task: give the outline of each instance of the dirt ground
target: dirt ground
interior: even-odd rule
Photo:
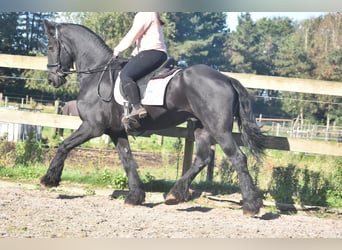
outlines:
[[[124,205],[123,199],[113,199],[113,190],[107,189],[89,190],[83,186],[64,183],[56,189],[42,189],[39,185],[13,182],[1,180],[0,185],[0,238],[31,238],[171,238],[342,238],[342,217],[322,218],[301,212],[293,215],[272,213],[267,209],[263,208],[258,216],[253,218],[243,216],[239,206],[233,206],[225,202],[214,202],[205,197],[201,197],[190,202],[172,206],[168,206],[163,203],[163,193],[147,193],[146,203],[136,207]]]

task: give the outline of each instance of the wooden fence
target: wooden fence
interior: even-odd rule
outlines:
[[[247,88],[263,89],[278,90],[282,91],[299,92],[327,95],[342,96],[342,91],[341,82],[315,80],[307,79],[291,78],[279,77],[265,76],[249,74],[232,73],[226,72],[221,72],[227,75],[237,79]],[[14,55],[0,54],[0,67],[18,68],[25,69],[42,70],[46,70],[47,61],[46,57],[42,57],[22,56]]]
[[[0,122],[33,125],[47,127],[73,129],[77,129],[81,123],[80,118],[75,116],[69,116],[54,114],[40,113],[12,110],[0,109]],[[342,156],[342,143],[303,139],[272,136],[267,136],[267,148],[272,149],[290,151],[330,155],[338,156]],[[161,135],[171,137],[178,137],[191,139],[192,135],[191,134],[191,121],[188,121],[188,128],[177,127],[161,130],[150,131],[144,134],[144,136],[149,136],[153,134]],[[233,134],[239,145],[242,145],[239,132]]]
[[[342,96],[342,82],[337,82],[323,81],[302,79],[264,76],[222,72],[239,80],[247,88],[268,89],[285,91],[300,92],[338,96]],[[19,111],[14,111],[0,110],[0,122],[14,123],[34,125],[50,127],[75,129],[78,128],[81,122],[78,117],[66,116],[53,114],[35,113]],[[342,143],[282,137],[267,136],[267,148],[271,149],[292,151],[319,154],[324,154],[336,156],[342,156]],[[43,57],[17,56],[0,54],[0,67],[20,68],[25,69],[42,70],[46,70],[47,59]],[[187,128],[180,128],[178,127],[165,130],[155,131],[151,131],[148,135],[153,133],[166,136],[181,137],[186,138],[186,143],[183,167],[183,172],[191,165],[193,146],[193,140],[192,125],[190,120]],[[233,135],[241,146],[240,134],[236,133]]]

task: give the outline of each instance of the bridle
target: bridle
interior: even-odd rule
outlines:
[[[70,56],[71,56],[70,52],[67,50],[65,46],[61,41],[59,37],[59,28],[58,30],[59,25],[57,24],[55,27],[55,38],[57,45],[58,54],[57,55],[56,63],[51,64],[47,64],[47,68],[53,68],[57,67],[56,72],[50,72],[54,74],[55,74],[59,77],[64,77],[74,72],[72,71],[64,71],[62,67],[61,60],[61,49],[65,49],[63,50]]]
[[[108,62],[107,62],[105,66],[98,67],[98,68],[83,70],[72,70],[68,69],[68,71],[65,71],[62,66],[61,59],[61,52],[62,48],[71,58],[71,54],[61,40],[60,37],[59,25],[57,24],[56,23],[55,30],[55,38],[57,45],[58,52],[56,60],[56,63],[51,64],[47,64],[47,68],[53,68],[57,67],[56,72],[51,71],[51,72],[59,77],[64,78],[68,75],[71,74],[76,73],[91,74],[101,72],[101,75],[98,81],[97,86],[98,95],[102,100],[106,102],[110,102],[111,101],[113,97],[114,85],[113,77],[111,73],[113,69],[112,68],[112,62],[116,59],[112,56]],[[103,98],[100,93],[100,88],[102,79],[105,71],[108,71],[111,85],[111,89],[110,93],[107,98]],[[116,69],[114,68],[114,70],[118,70]]]

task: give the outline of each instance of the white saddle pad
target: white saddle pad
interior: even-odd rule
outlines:
[[[172,74],[166,77],[167,78],[157,79],[153,79],[148,82],[144,97],[140,102],[144,105],[163,105],[164,103],[164,97],[166,88],[170,80],[174,75],[180,71],[179,69]],[[120,79],[120,74],[119,74],[116,80],[114,88],[114,99],[122,106],[124,102],[128,102],[127,101],[122,95],[120,89],[121,82]]]

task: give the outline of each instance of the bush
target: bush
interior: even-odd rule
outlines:
[[[113,187],[111,188],[117,189],[124,190],[122,189],[128,188],[128,180],[127,176],[123,173],[119,172],[114,172],[112,173],[106,169],[102,175],[101,180],[103,184],[111,185]]]
[[[221,162],[220,164],[219,171],[221,182],[222,184],[237,185],[235,186],[239,185],[238,177],[236,172],[233,167],[231,163],[224,157]]]
[[[37,141],[36,136],[34,131],[30,130],[27,135],[24,141],[22,142],[18,142],[16,145],[16,159],[15,163],[20,165],[27,166],[28,166],[35,163],[41,163],[43,160],[43,150],[42,145],[41,143]]]
[[[329,189],[327,191],[327,204],[332,207],[342,207],[342,159],[339,159],[338,162],[337,166],[329,179],[331,180]]]
[[[328,177],[317,171],[313,171],[306,168],[302,169],[292,165],[285,167],[276,167],[273,169],[272,178],[268,190],[273,199],[278,202],[294,204],[294,203],[307,205],[330,206],[340,206],[342,201],[341,188],[337,183],[341,184],[341,182],[336,181],[336,186]]]
[[[12,163],[12,155],[14,151],[15,147],[15,144],[12,142],[8,142],[7,139],[7,135],[5,135],[0,137],[0,166],[6,166]]]

